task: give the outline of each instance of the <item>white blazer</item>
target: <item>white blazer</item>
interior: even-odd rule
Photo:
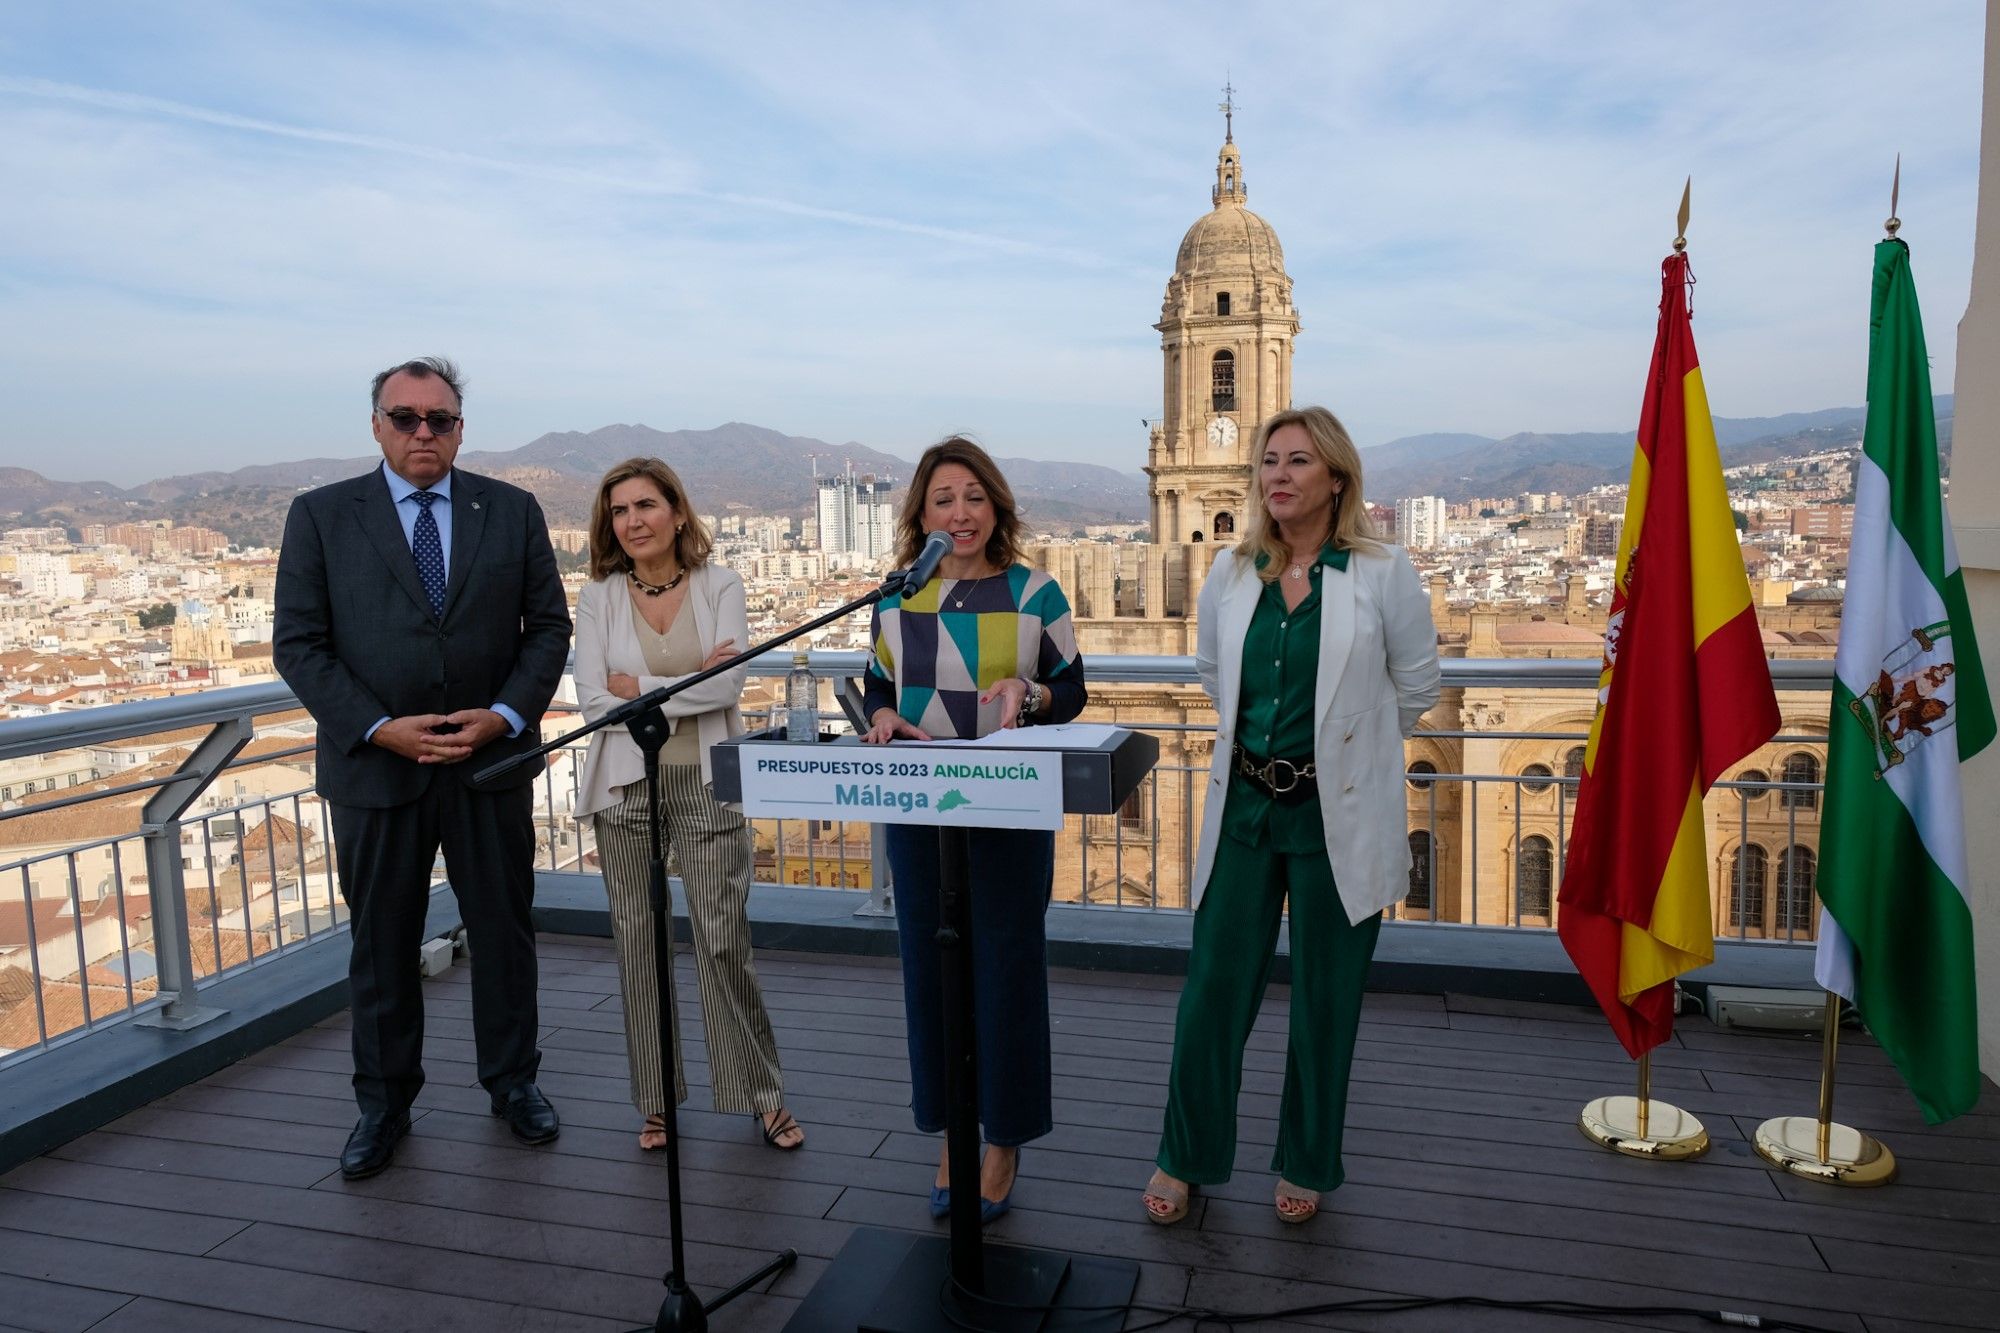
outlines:
[[[626,576],[621,573],[587,584],[579,594],[576,612],[575,679],[579,705],[586,720],[594,721],[624,701],[606,689],[609,673],[636,676],[641,693],[669,684],[672,678],[647,674]],[[740,576],[713,561],[690,571],[684,611],[693,613],[696,635],[704,658],[722,639],[734,639],[738,652],[749,647],[745,592]],[[703,682],[668,701],[661,710],[679,728],[691,718],[699,731],[701,780],[712,782],[710,750],[714,744],[744,731],[739,704],[748,668],[740,667]],[[617,804],[624,786],[644,779],[643,752],[623,727],[609,727],[594,734],[582,770],[575,816],[580,819]]]
[[[1407,836],[1403,740],[1440,695],[1440,674],[1435,631],[1428,600],[1404,549],[1388,545],[1376,551],[1352,550],[1345,572],[1326,566],[1321,571],[1320,652],[1314,692],[1315,740],[1318,792],[1334,878],[1350,921],[1358,923],[1407,895],[1411,860]],[[1234,548],[1218,554],[1199,595],[1196,661],[1199,679],[1218,711],[1218,729],[1194,870],[1192,904],[1198,905],[1215,864],[1237,724],[1244,638],[1264,587],[1251,557]]]

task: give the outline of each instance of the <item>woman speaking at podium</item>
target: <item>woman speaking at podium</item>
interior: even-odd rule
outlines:
[[[735,655],[748,641],[745,592],[738,574],[708,559],[712,541],[674,471],[658,458],[634,458],[614,466],[599,482],[589,533],[592,581],[582,589],[577,603],[575,677],[580,708],[593,721],[621,703]],[[754,1116],[765,1142],[785,1151],[801,1147],[804,1133],[784,1107],[776,1043],[753,966],[747,908],[753,856],[752,834],[741,815],[716,801],[710,787],[710,747],[743,729],[738,708],[745,672],[738,668],[692,687],[661,706],[674,728],[658,759],[663,844],[674,849],[685,890],[712,1076],[714,1110]],[[612,726],[594,734],[581,771],[576,817],[593,816],[617,951],[634,1106],[646,1117],[639,1139],[642,1149],[665,1148],[666,1081],[659,1062],[659,1001],[650,908],[650,838],[643,752],[626,730]],[[675,1103],[685,1099],[676,1006],[673,1032]]]
[[[1317,1213],[1320,1193],[1340,1185],[1347,1086],[1364,987],[1384,909],[1407,893],[1408,867],[1403,740],[1440,695],[1436,635],[1426,598],[1405,552],[1376,540],[1364,506],[1360,456],[1343,426],[1323,407],[1281,411],[1262,425],[1254,450],[1253,500],[1240,547],[1219,553],[1199,594],[1197,672],[1218,713],[1218,732],[1193,877],[1196,911],[1188,975],[1179,1004],[1162,1142],[1143,1201],[1150,1219],[1166,1225],[1186,1216],[1190,1186],[1228,1181],[1236,1151],[1236,1112],[1245,1044],[1265,991],[1282,915],[1289,903],[1291,980],[1289,1037],[1275,1153],[1277,1215],[1283,1223],[1302,1223]]]
[[[898,518],[898,566],[909,566],[932,532],[948,533],[953,543],[935,579],[915,591],[884,599],[876,609],[864,696],[868,743],[913,739],[972,739],[1007,727],[1073,720],[1087,696],[1068,600],[1052,577],[1019,562],[1020,527],[1013,494],[991,458],[977,444],[954,436],[924,451]],[[1009,1208],[1020,1146],[1052,1129],[1050,1040],[1044,919],[1053,884],[1053,832],[1039,830],[970,830],[970,901],[979,1119],[986,1143],[979,1181],[982,1217],[989,1222]],[[885,825],[898,926],[916,1126],[928,1134],[946,1129],[946,1080],[938,946],[939,838],[932,826]],[[949,1213],[948,1143],[929,1199],[934,1217]]]

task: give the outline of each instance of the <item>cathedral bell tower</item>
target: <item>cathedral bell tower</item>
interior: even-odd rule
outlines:
[[[1248,209],[1241,159],[1233,138],[1233,99],[1220,107],[1229,118],[1211,193],[1212,210],[1194,223],[1182,240],[1156,328],[1162,335],[1164,395],[1162,419],[1152,427],[1146,471],[1151,480],[1152,538],[1155,543],[1234,542],[1250,495],[1251,444],[1262,420],[1291,405],[1293,340],[1300,327],[1280,244],[1270,224]]]

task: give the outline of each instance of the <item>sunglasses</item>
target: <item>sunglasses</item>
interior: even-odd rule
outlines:
[[[420,423],[427,424],[434,435],[442,436],[451,432],[462,422],[462,416],[439,410],[423,413],[404,408],[377,411],[399,433],[414,434]]]

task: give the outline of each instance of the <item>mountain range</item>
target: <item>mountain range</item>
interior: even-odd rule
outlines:
[[[552,432],[510,451],[462,451],[459,465],[533,490],[554,527],[586,527],[597,481],[612,464],[632,456],[658,456],[673,466],[702,512],[805,513],[812,502],[814,469],[824,477],[851,463],[856,473],[907,481],[914,463],[855,443],[835,444],[744,423],[728,423],[710,430],[660,431],[644,425],[616,424],[588,432]],[[55,482],[25,468],[0,468],[0,520],[10,526],[124,521],[159,518],[210,526],[242,544],[276,545],[290,500],[299,490],[360,474],[380,462],[379,453],[347,458],[318,458],[172,476],[121,488],[109,482]],[[1072,528],[1099,521],[1144,521],[1148,510],[1146,477],[1095,464],[999,458],[1025,516],[1042,528]]]
[[[1408,437],[1361,450],[1369,500],[1383,504],[1411,496],[1438,495],[1451,502],[1536,492],[1578,493],[1599,485],[1624,482],[1629,475],[1635,442],[1633,434],[1605,432],[1552,434],[1525,432],[1499,438],[1470,434],[1433,434]],[[1854,407],[1758,418],[1715,418],[1713,425],[1725,468],[1859,445],[1866,409]],[[1950,394],[1934,398],[1940,449],[1949,457],[1954,401]]]
[[[636,455],[657,455],[673,465],[704,512],[805,513],[812,500],[813,475],[852,465],[856,473],[907,480],[914,463],[857,443],[834,444],[734,421],[709,430],[660,431],[644,425],[613,424],[590,432],[551,432],[511,451],[464,451],[460,464],[534,490],[554,527],[585,527],[597,479],[612,463]],[[359,474],[380,461],[370,454],[343,458],[318,458],[172,476],[121,487],[108,482],[56,482],[26,468],[0,467],[0,519],[8,525],[78,524],[160,518],[209,526],[243,544],[276,545],[290,499],[301,489]],[[1367,494],[1376,503],[1430,493],[1455,501],[1532,492],[1574,493],[1627,479],[1634,445],[1630,433],[1522,433],[1499,438],[1460,433],[1414,435],[1362,450]],[[1013,458],[999,460],[1029,521],[1045,531],[1107,521],[1144,522],[1149,507],[1146,476],[1096,464]],[[1857,445],[1865,410],[1857,407],[1747,419],[1717,418],[1714,424],[1726,467]],[[1953,398],[1935,399],[1941,449],[1949,454]]]

